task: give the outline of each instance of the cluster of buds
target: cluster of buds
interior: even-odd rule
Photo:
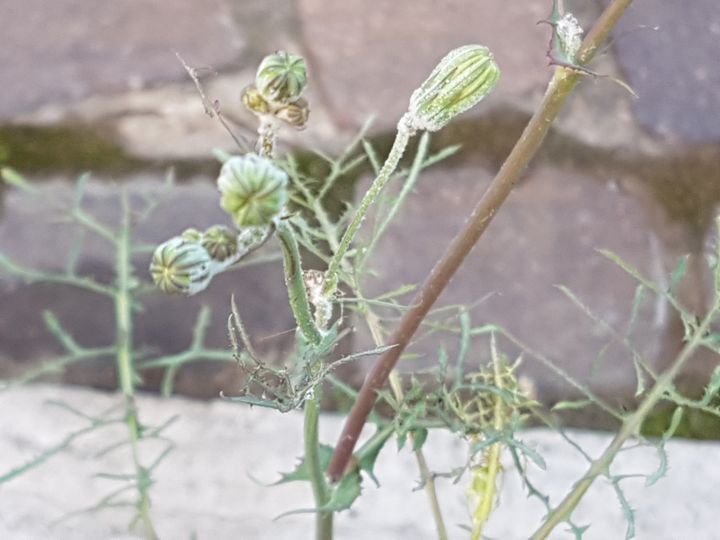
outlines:
[[[252,226],[243,228],[239,232],[220,225],[215,225],[202,232],[192,228],[186,229],[181,235],[171,238],[157,247],[153,255],[149,269],[154,282],[159,289],[166,293],[179,294],[191,296],[207,288],[213,276],[221,272],[264,243],[271,231],[271,226]]]
[[[309,107],[307,101],[301,97],[307,85],[307,70],[305,61],[301,56],[283,51],[279,51],[264,58],[257,70],[255,84],[248,87],[243,91],[241,98],[244,105],[251,112],[261,117],[278,119],[298,129],[304,129],[309,115]]]

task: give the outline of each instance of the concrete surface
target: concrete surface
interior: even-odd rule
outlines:
[[[152,492],[153,509],[160,537],[173,540],[286,540],[312,537],[310,515],[299,515],[273,521],[280,513],[310,506],[310,487],[298,483],[266,488],[258,484],[276,480],[278,471],[291,471],[300,452],[301,416],[294,413],[281,415],[265,410],[255,410],[216,400],[207,404],[178,398],[164,399],[144,396],[139,399],[139,412],[146,423],[157,424],[177,414],[180,418],[165,432],[176,448],[158,468]],[[94,504],[115,487],[113,483],[94,474],[129,472],[129,458],[124,447],[96,459],[97,450],[124,438],[123,426],[109,427],[82,438],[39,467],[0,487],[0,538],[11,540],[129,540],[136,537],[126,532],[132,510],[120,508],[79,515],[51,528],[48,524],[74,510]],[[720,494],[719,443],[673,441],[668,444],[669,473],[655,485],[646,489],[643,479],[628,479],[622,484],[631,506],[635,508],[638,540],[720,540],[717,522]],[[0,393],[0,475],[39,454],[85,423],[65,410],[47,404],[48,400],[57,400],[91,415],[121,403],[119,396],[82,389],[47,386],[30,386]],[[432,520],[423,493],[414,489],[418,475],[411,454],[406,450],[397,453],[392,442],[380,456],[376,471],[382,485],[379,489],[366,479],[358,505],[337,517],[338,540],[394,539],[434,539]],[[518,438],[538,451],[547,460],[547,474],[531,466],[531,477],[555,504],[587,467],[583,457],[557,434],[540,429],[519,433]],[[538,524],[544,512],[537,500],[527,498],[508,459],[500,502],[487,531],[488,539],[525,540]],[[612,488],[602,479],[590,491],[575,514],[577,524],[592,524],[585,536],[586,540],[624,539],[626,526]],[[461,464],[466,457],[466,444],[443,434],[432,434],[425,449],[432,471],[443,472]],[[459,525],[467,523],[463,484],[438,481],[451,539],[467,538]],[[611,469],[616,475],[654,472],[658,460],[653,449],[642,448],[624,451]],[[598,455],[610,439],[608,434],[570,430],[569,435],[592,456]],[[338,416],[323,416],[321,438],[332,444],[342,422]],[[148,462],[161,449],[149,443],[141,449]],[[552,538],[561,539],[573,537],[560,527]]]

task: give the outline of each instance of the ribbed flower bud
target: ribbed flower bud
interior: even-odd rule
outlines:
[[[163,292],[192,295],[205,289],[211,280],[212,275],[210,271],[211,259],[207,251],[199,244],[187,241],[180,237],[174,237],[156,248],[149,269],[154,282]]]
[[[238,253],[238,235],[228,228],[220,225],[216,225],[207,229],[202,235],[201,245],[205,248],[214,261],[222,262]]]
[[[291,103],[300,98],[307,84],[307,72],[305,60],[300,56],[283,51],[279,51],[265,57],[258,68],[256,76],[256,88],[264,98],[270,101],[283,104]]]
[[[189,228],[181,233],[181,238],[187,242],[192,242],[196,243],[200,242],[202,237],[202,233],[198,230],[194,228]]]
[[[411,96],[407,120],[411,128],[420,130],[437,131],[443,127],[456,116],[472,107],[489,94],[495,86],[500,76],[500,71],[489,48],[479,45],[466,45],[453,50],[445,56],[435,68],[427,79]]]
[[[218,187],[221,194],[221,207],[230,214],[238,227],[270,224],[275,217],[281,212],[288,199],[287,185],[289,176],[270,159],[253,154],[247,154],[243,156],[233,157],[226,161],[221,170],[218,180]]]

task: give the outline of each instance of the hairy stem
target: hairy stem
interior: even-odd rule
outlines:
[[[546,539],[557,525],[567,520],[579,502],[597,477],[608,473],[609,467],[617,454],[628,439],[636,434],[645,418],[672,385],[675,378],[702,343],[720,307],[720,302],[716,299],[714,306],[698,327],[681,351],[672,366],[662,374],[635,412],[626,417],[621,428],[600,457],[592,462],[588,470],[565,497],[559,505],[549,513],[545,521],[532,536],[532,540]]]
[[[307,399],[305,403],[304,435],[305,453],[305,461],[312,487],[316,508],[321,508],[329,502],[329,490],[320,461],[318,429],[320,408],[320,398],[321,388],[319,384],[315,389],[312,396]],[[333,513],[329,511],[317,511],[316,516],[316,525],[315,536],[316,540],[332,540],[333,534]]]
[[[299,329],[307,340],[314,345],[319,345],[323,337],[315,322],[314,317],[310,307],[302,269],[299,249],[296,237],[291,225],[285,220],[281,219],[276,222],[277,235],[281,245],[284,263],[285,280],[291,308]]]
[[[131,234],[130,209],[127,191],[122,191],[122,223],[117,241],[117,257],[116,261],[117,289],[115,294],[116,332],[117,347],[116,360],[120,387],[125,399],[125,420],[129,431],[130,445],[135,471],[138,498],[137,502],[138,520],[142,525],[145,537],[149,540],[158,539],[150,513],[149,487],[151,483],[148,470],[142,466],[139,451],[139,443],[142,437],[139,419],[134,397],[136,376],[134,363],[132,337],[132,299]]]
[[[338,274],[345,256],[370,208],[395,170],[407,146],[411,133],[403,118],[399,123],[394,143],[385,162],[381,168],[371,186],[365,194],[352,220],[344,234],[330,262],[325,276],[326,280],[325,291],[326,295],[331,296],[336,292],[339,280]]]
[[[333,481],[340,479],[344,472],[360,433],[374,405],[378,390],[383,387],[389,375],[424,318],[472,249],[506,199],[540,146],[553,122],[581,77],[581,73],[557,66],[540,105],[492,182],[472,212],[464,228],[451,243],[448,249],[434,267],[411,304],[412,308],[405,313],[389,342],[395,346],[380,357],[365,380],[338,442],[328,472]],[[613,0],[600,17],[584,41],[577,58],[579,63],[583,64],[589,61],[599,44],[603,42],[633,0]]]

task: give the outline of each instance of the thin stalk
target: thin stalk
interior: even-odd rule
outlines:
[[[548,537],[555,527],[569,518],[572,512],[597,477],[608,473],[610,465],[626,441],[637,433],[643,421],[662,397],[667,390],[671,388],[674,380],[684,366],[702,344],[720,307],[720,303],[717,299],[714,306],[695,331],[691,339],[683,348],[672,366],[662,374],[635,412],[626,417],[621,428],[600,457],[592,462],[588,470],[565,497],[559,505],[549,513],[545,521],[532,536],[532,540],[540,540]]]
[[[421,447],[414,451],[415,456],[436,527],[439,540],[447,540],[448,536],[437,494],[434,478],[429,468]],[[306,194],[306,198],[312,202],[313,210],[326,237],[331,250],[336,254],[339,250],[339,243],[333,227],[318,198],[313,198]],[[384,343],[377,317],[368,305],[363,300],[364,316],[376,347],[381,347]],[[415,183],[412,179],[417,177],[429,143],[429,136],[425,134],[422,139],[410,174],[407,183],[411,185]],[[403,398],[402,386],[397,372],[393,370],[390,375],[391,386],[396,399],[401,402]],[[343,259],[340,263],[343,267],[348,267],[347,261]],[[414,447],[415,437],[411,432],[410,437]],[[394,208],[396,212],[399,205]],[[390,222],[386,220],[384,224]]]
[[[437,494],[434,476],[431,472],[424,454],[422,448],[418,448],[413,451],[415,457],[434,520],[438,537],[438,540],[448,540],[447,530],[442,513]],[[365,318],[376,347],[383,346],[383,340],[380,331],[380,326],[374,313],[370,308],[366,306],[365,311]],[[390,383],[394,396],[400,404],[404,397],[400,377],[396,370],[392,370],[390,374]],[[411,432],[409,435],[412,446],[415,447],[415,435]]]
[[[314,345],[318,345],[322,340],[322,335],[315,322],[308,298],[302,267],[298,243],[291,225],[285,220],[281,219],[276,222],[277,237],[280,242],[283,256],[285,281],[287,289],[291,308],[298,327],[306,339]]]
[[[500,461],[502,450],[502,443],[492,444],[484,457],[485,462],[479,466],[484,470],[479,473],[486,473],[484,481],[484,490],[477,505],[473,510],[472,520],[473,524],[471,535],[471,540],[482,540],[482,533],[496,501],[497,480],[502,470]],[[494,333],[491,337],[491,349],[494,384],[498,389],[504,389],[504,383],[501,371],[501,361],[497,351]],[[493,428],[496,433],[502,432],[504,425],[504,413],[503,398],[496,394],[493,398]],[[481,442],[476,438],[473,442]]]
[[[149,540],[158,539],[150,514],[150,506],[149,489],[151,484],[148,470],[142,466],[139,453],[139,443],[142,437],[140,424],[134,398],[135,388],[135,377],[132,335],[132,298],[131,235],[130,208],[127,190],[122,190],[122,221],[117,242],[116,272],[117,276],[117,289],[115,295],[117,353],[116,359],[120,388],[125,398],[126,413],[125,418],[129,433],[131,452],[135,470],[138,497],[137,504],[138,520],[142,525],[145,537]]]
[[[316,386],[312,396],[307,399],[305,403],[304,433],[305,455],[305,462],[311,482],[316,508],[323,508],[329,501],[330,493],[320,461],[318,428],[320,408],[320,386]],[[333,540],[333,513],[329,511],[317,511],[316,515],[315,540]]]
[[[380,357],[365,380],[337,444],[328,472],[332,481],[338,481],[345,471],[360,433],[374,405],[378,392],[384,385],[397,362],[423,320],[506,199],[542,143],[550,127],[581,77],[579,72],[557,66],[540,105],[492,182],[472,212],[463,229],[450,244],[448,249],[432,270],[411,304],[412,308],[405,313],[389,342],[395,346]],[[633,0],[613,0],[600,17],[585,39],[578,55],[578,63],[583,64],[590,60],[598,45],[604,41]]]
[[[343,260],[370,208],[395,170],[407,146],[409,139],[412,134],[410,129],[406,125],[403,118],[399,123],[395,139],[388,156],[377,176],[361,201],[353,219],[346,230],[341,240],[338,248],[333,255],[325,275],[326,279],[325,293],[330,296],[335,293],[339,281],[338,274]]]

